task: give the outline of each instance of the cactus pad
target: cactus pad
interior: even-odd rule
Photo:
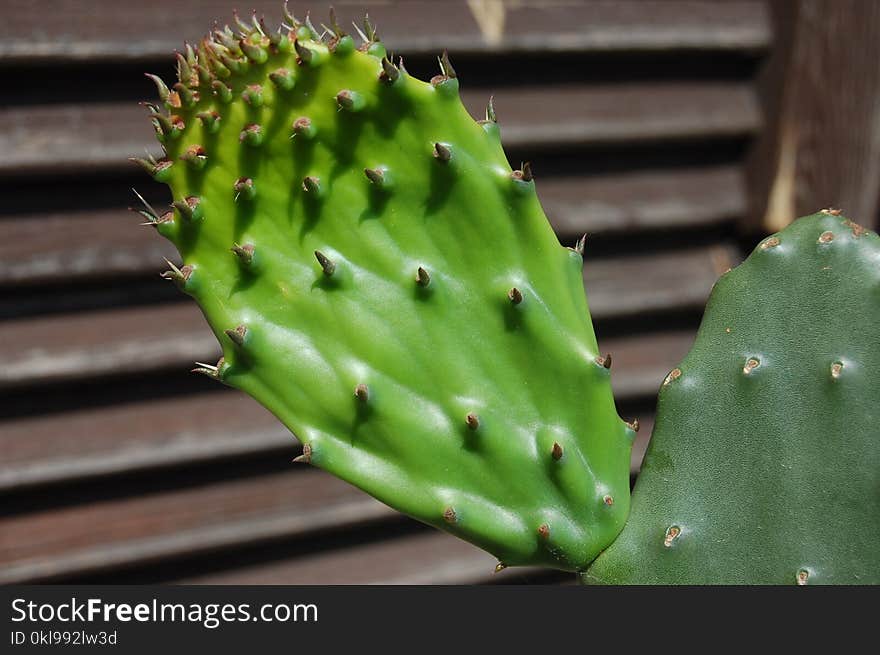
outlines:
[[[528,164],[512,171],[503,152],[491,103],[484,121],[474,121],[459,100],[457,75],[444,54],[439,75],[423,83],[389,60],[369,23],[360,47],[332,21],[323,39],[311,25],[288,16],[283,30],[271,33],[260,21],[218,31],[178,56],[180,81],[170,88],[155,78],[165,107],[151,106],[152,121],[168,156],[139,163],[173,190],[174,210],[162,215],[147,207],[143,213],[178,249],[184,262],[164,274],[198,302],[225,351],[220,363],[198,369],[254,396],[284,422],[304,444],[301,459],[353,483],[398,510],[484,547],[506,565],[539,564],[580,571],[621,531],[629,508],[628,467],[633,430],[615,413],[606,359],[600,358],[583,291],[581,250],[561,247],[541,210]]]
[[[880,338],[880,238],[830,209],[802,219],[761,242],[744,264],[723,276],[714,287],[693,349],[661,386],[656,427],[634,492],[631,518],[619,539],[597,559],[583,579],[588,582],[650,584],[783,584],[880,583]]]

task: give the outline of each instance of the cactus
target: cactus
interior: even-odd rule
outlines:
[[[158,232],[176,245],[184,262],[163,274],[198,302],[225,352],[217,365],[200,364],[197,370],[252,395],[272,411],[304,444],[300,458],[354,484],[398,510],[481,546],[507,565],[539,564],[580,571],[622,530],[629,506],[629,458],[634,429],[617,415],[610,387],[610,356],[600,358],[582,286],[582,240],[575,249],[560,246],[538,202],[529,165],[512,171],[503,152],[491,100],[484,120],[474,121],[460,102],[457,75],[444,52],[440,73],[426,84],[390,60],[367,20],[361,47],[332,20],[323,39],[309,21],[301,22],[286,12],[284,29],[271,33],[260,19],[219,30],[177,56],[179,80],[171,87],[152,75],[164,107],[147,105],[166,157],[137,162],[172,189],[174,210],[161,214],[148,206],[142,212]]]
[[[668,375],[660,390],[656,428],[633,494],[632,514],[621,536],[596,561],[582,579],[600,583],[880,584],[880,453],[877,426],[880,421],[880,238],[830,209],[800,220],[761,242],[744,264],[723,276],[713,290],[695,345],[683,362]]]

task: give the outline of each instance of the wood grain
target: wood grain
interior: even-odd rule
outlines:
[[[186,578],[176,581],[183,584],[285,584],[308,585],[335,584],[451,585],[497,583],[516,581],[540,581],[562,579],[573,575],[528,567],[513,567],[496,574],[494,570],[498,560],[486,552],[442,532],[431,531],[418,533],[327,552],[315,552],[301,557],[285,559]],[[370,562],[370,566],[362,566],[365,561]]]
[[[612,52],[693,50],[757,52],[768,48],[771,36],[766,8],[762,2],[727,2],[723,4],[701,1],[640,2],[631,0],[582,3],[544,0],[538,8],[514,2],[492,20],[478,22],[464,0],[410,0],[393,4],[379,0],[311,0],[308,4],[316,23],[326,20],[329,6],[335,5],[343,27],[360,20],[367,10],[385,40],[400,54],[434,54],[446,48],[456,52]],[[233,0],[190,0],[186,2],[117,3],[110,0],[90,0],[87,13],[77,0],[55,0],[50,9],[28,0],[7,0],[0,30],[0,63],[18,65],[36,62],[62,63],[73,61],[93,62],[156,59],[166,57],[186,40],[197,41],[216,21],[231,22],[233,9],[245,6],[266,15],[271,26],[281,19],[280,0],[252,0],[245,5]],[[306,4],[291,3],[302,19]]]
[[[289,460],[300,453],[299,445],[289,431],[273,416],[253,399],[240,392],[219,389],[209,393],[188,394],[175,398],[163,398],[161,402],[148,400],[90,408],[7,421],[2,426],[3,459],[0,463],[0,492],[19,492],[32,487],[75,482],[107,476],[197,464],[208,464],[229,458],[274,453]]]
[[[105,571],[137,562],[143,564],[160,559],[261,542],[282,537],[291,538],[343,527],[351,529],[364,524],[394,517],[393,511],[348,484],[318,470],[285,471],[285,472],[183,489],[170,489],[144,495],[111,499],[86,505],[55,508],[0,518],[0,584],[24,581],[45,581],[68,575]]]

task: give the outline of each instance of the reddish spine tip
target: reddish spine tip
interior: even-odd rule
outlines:
[[[242,244],[244,245],[234,244],[231,251],[238,259],[241,264],[245,266],[250,266],[253,262],[255,247],[251,244]]]
[[[166,259],[166,263],[169,267],[169,270],[161,273],[161,278],[175,282],[181,289],[185,286],[187,281],[189,280],[193,270],[193,267],[189,265],[185,265],[179,268],[170,261]]]
[[[383,69],[379,76],[380,80],[388,84],[392,84],[398,80],[400,76],[400,69],[395,66],[387,57],[383,57],[381,63]]]
[[[211,84],[212,91],[215,97],[220,101],[224,103],[229,103],[232,99],[232,91],[230,87],[220,80],[214,80]]]
[[[176,201],[172,203],[173,205],[178,211],[183,219],[190,222],[199,220],[204,217],[201,205],[201,201],[200,197],[190,196],[181,201]]]
[[[215,365],[212,365],[200,362],[195,362],[198,367],[191,369],[191,372],[202,374],[217,380],[222,380],[226,371],[227,366],[223,357],[221,357]]]
[[[438,59],[441,72],[440,74],[433,77],[430,82],[435,87],[439,86],[447,81],[456,79],[457,75],[449,60],[448,51],[444,50],[442,54]]]
[[[681,533],[681,530],[679,526],[673,525],[668,528],[664,536],[664,540],[663,544],[665,548],[670,548]]]
[[[301,137],[301,138],[310,139],[314,137],[316,129],[308,117],[298,117],[292,125],[293,135]]]
[[[234,344],[240,347],[244,345],[245,338],[248,332],[247,326],[239,325],[233,329],[226,329],[224,332]]]
[[[262,144],[264,137],[261,125],[257,124],[248,124],[241,132],[239,136],[240,142],[252,146],[258,146]]]
[[[244,199],[249,200],[254,198],[256,193],[254,182],[251,178],[243,177],[239,177],[233,185],[234,195],[234,200]]]
[[[313,196],[318,197],[321,193],[322,190],[319,178],[314,176],[308,176],[303,179],[302,187],[305,192]]]
[[[303,463],[307,464],[311,463],[312,453],[313,455],[313,450],[310,444],[306,443],[302,447],[302,454],[293,459],[293,463]]]
[[[336,264],[320,251],[316,250],[314,254],[322,269],[325,276],[330,277],[336,272]]]
[[[416,281],[418,285],[422,287],[426,287],[430,284],[431,280],[430,275],[426,269],[420,266],[417,271]]]
[[[379,168],[374,169],[366,168],[364,170],[365,175],[370,182],[374,185],[378,187],[382,187],[385,182],[385,175],[383,170]]]
[[[197,114],[197,117],[205,129],[210,133],[216,133],[220,127],[221,116],[215,111],[205,111]]]
[[[682,374],[681,368],[673,368],[668,374],[664,380],[662,384],[666,386],[670,384],[679,378]]]
[[[257,108],[263,106],[264,99],[262,86],[258,84],[251,84],[253,85],[248,85],[242,93],[242,99],[251,106]]]
[[[159,76],[145,72],[145,76],[152,81],[153,81],[157,88],[158,96],[162,102],[167,103],[170,97],[170,91],[166,84]]]
[[[285,68],[280,68],[269,74],[269,77],[275,86],[284,91],[289,91],[293,89],[295,85],[295,79],[291,71]]]
[[[449,146],[438,142],[435,142],[433,148],[433,156],[439,161],[444,163],[449,162],[452,157],[452,152]]]
[[[301,44],[298,38],[294,40],[294,48],[298,58],[298,64],[302,65],[311,63],[314,57],[312,50]]]
[[[487,105],[486,109],[485,120],[492,123],[497,123],[497,118],[494,106],[494,96],[490,96]]]
[[[525,162],[521,165],[521,169],[513,171],[510,176],[515,179],[524,182],[530,182],[534,179],[530,164],[529,162]]]
[[[195,144],[188,147],[180,157],[180,159],[195,169],[199,170],[204,168],[207,162],[207,156],[204,149],[201,145]]]
[[[469,429],[475,431],[480,427],[480,422],[479,417],[474,413],[472,412],[467,414],[466,419],[466,424]]]
[[[358,111],[364,107],[364,100],[362,96],[356,92],[348,89],[343,90],[339,91],[335,97],[338,107],[343,110],[354,112]]]

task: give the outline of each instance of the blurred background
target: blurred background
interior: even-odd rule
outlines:
[[[248,397],[188,372],[194,360],[215,361],[219,348],[195,305],[158,275],[175,251],[126,208],[135,203],[132,186],[157,206],[169,203],[167,192],[125,159],[157,148],[141,101],[156,96],[145,71],[173,77],[173,50],[200,38],[216,20],[231,21],[233,8],[265,14],[270,25],[281,20],[281,0],[153,0],[149,2],[3,0],[0,43],[0,435],[0,582],[449,583],[571,582],[572,575],[512,568],[494,576],[492,556],[410,520],[318,470],[291,464],[300,447],[286,429]],[[614,385],[623,418],[640,417],[643,426],[631,465],[635,477],[650,433],[656,388],[688,350],[714,279],[743,258],[759,238],[803,214],[838,206],[860,224],[877,227],[880,178],[880,2],[810,0],[565,2],[497,0],[335,2],[343,27],[368,12],[390,50],[406,57],[407,70],[425,80],[437,73],[436,55],[447,47],[462,83],[464,102],[478,118],[492,94],[510,162],[532,161],[541,202],[564,245],[588,232],[585,277],[602,350],[614,354]],[[326,22],[329,1],[291,2],[294,13]]]

